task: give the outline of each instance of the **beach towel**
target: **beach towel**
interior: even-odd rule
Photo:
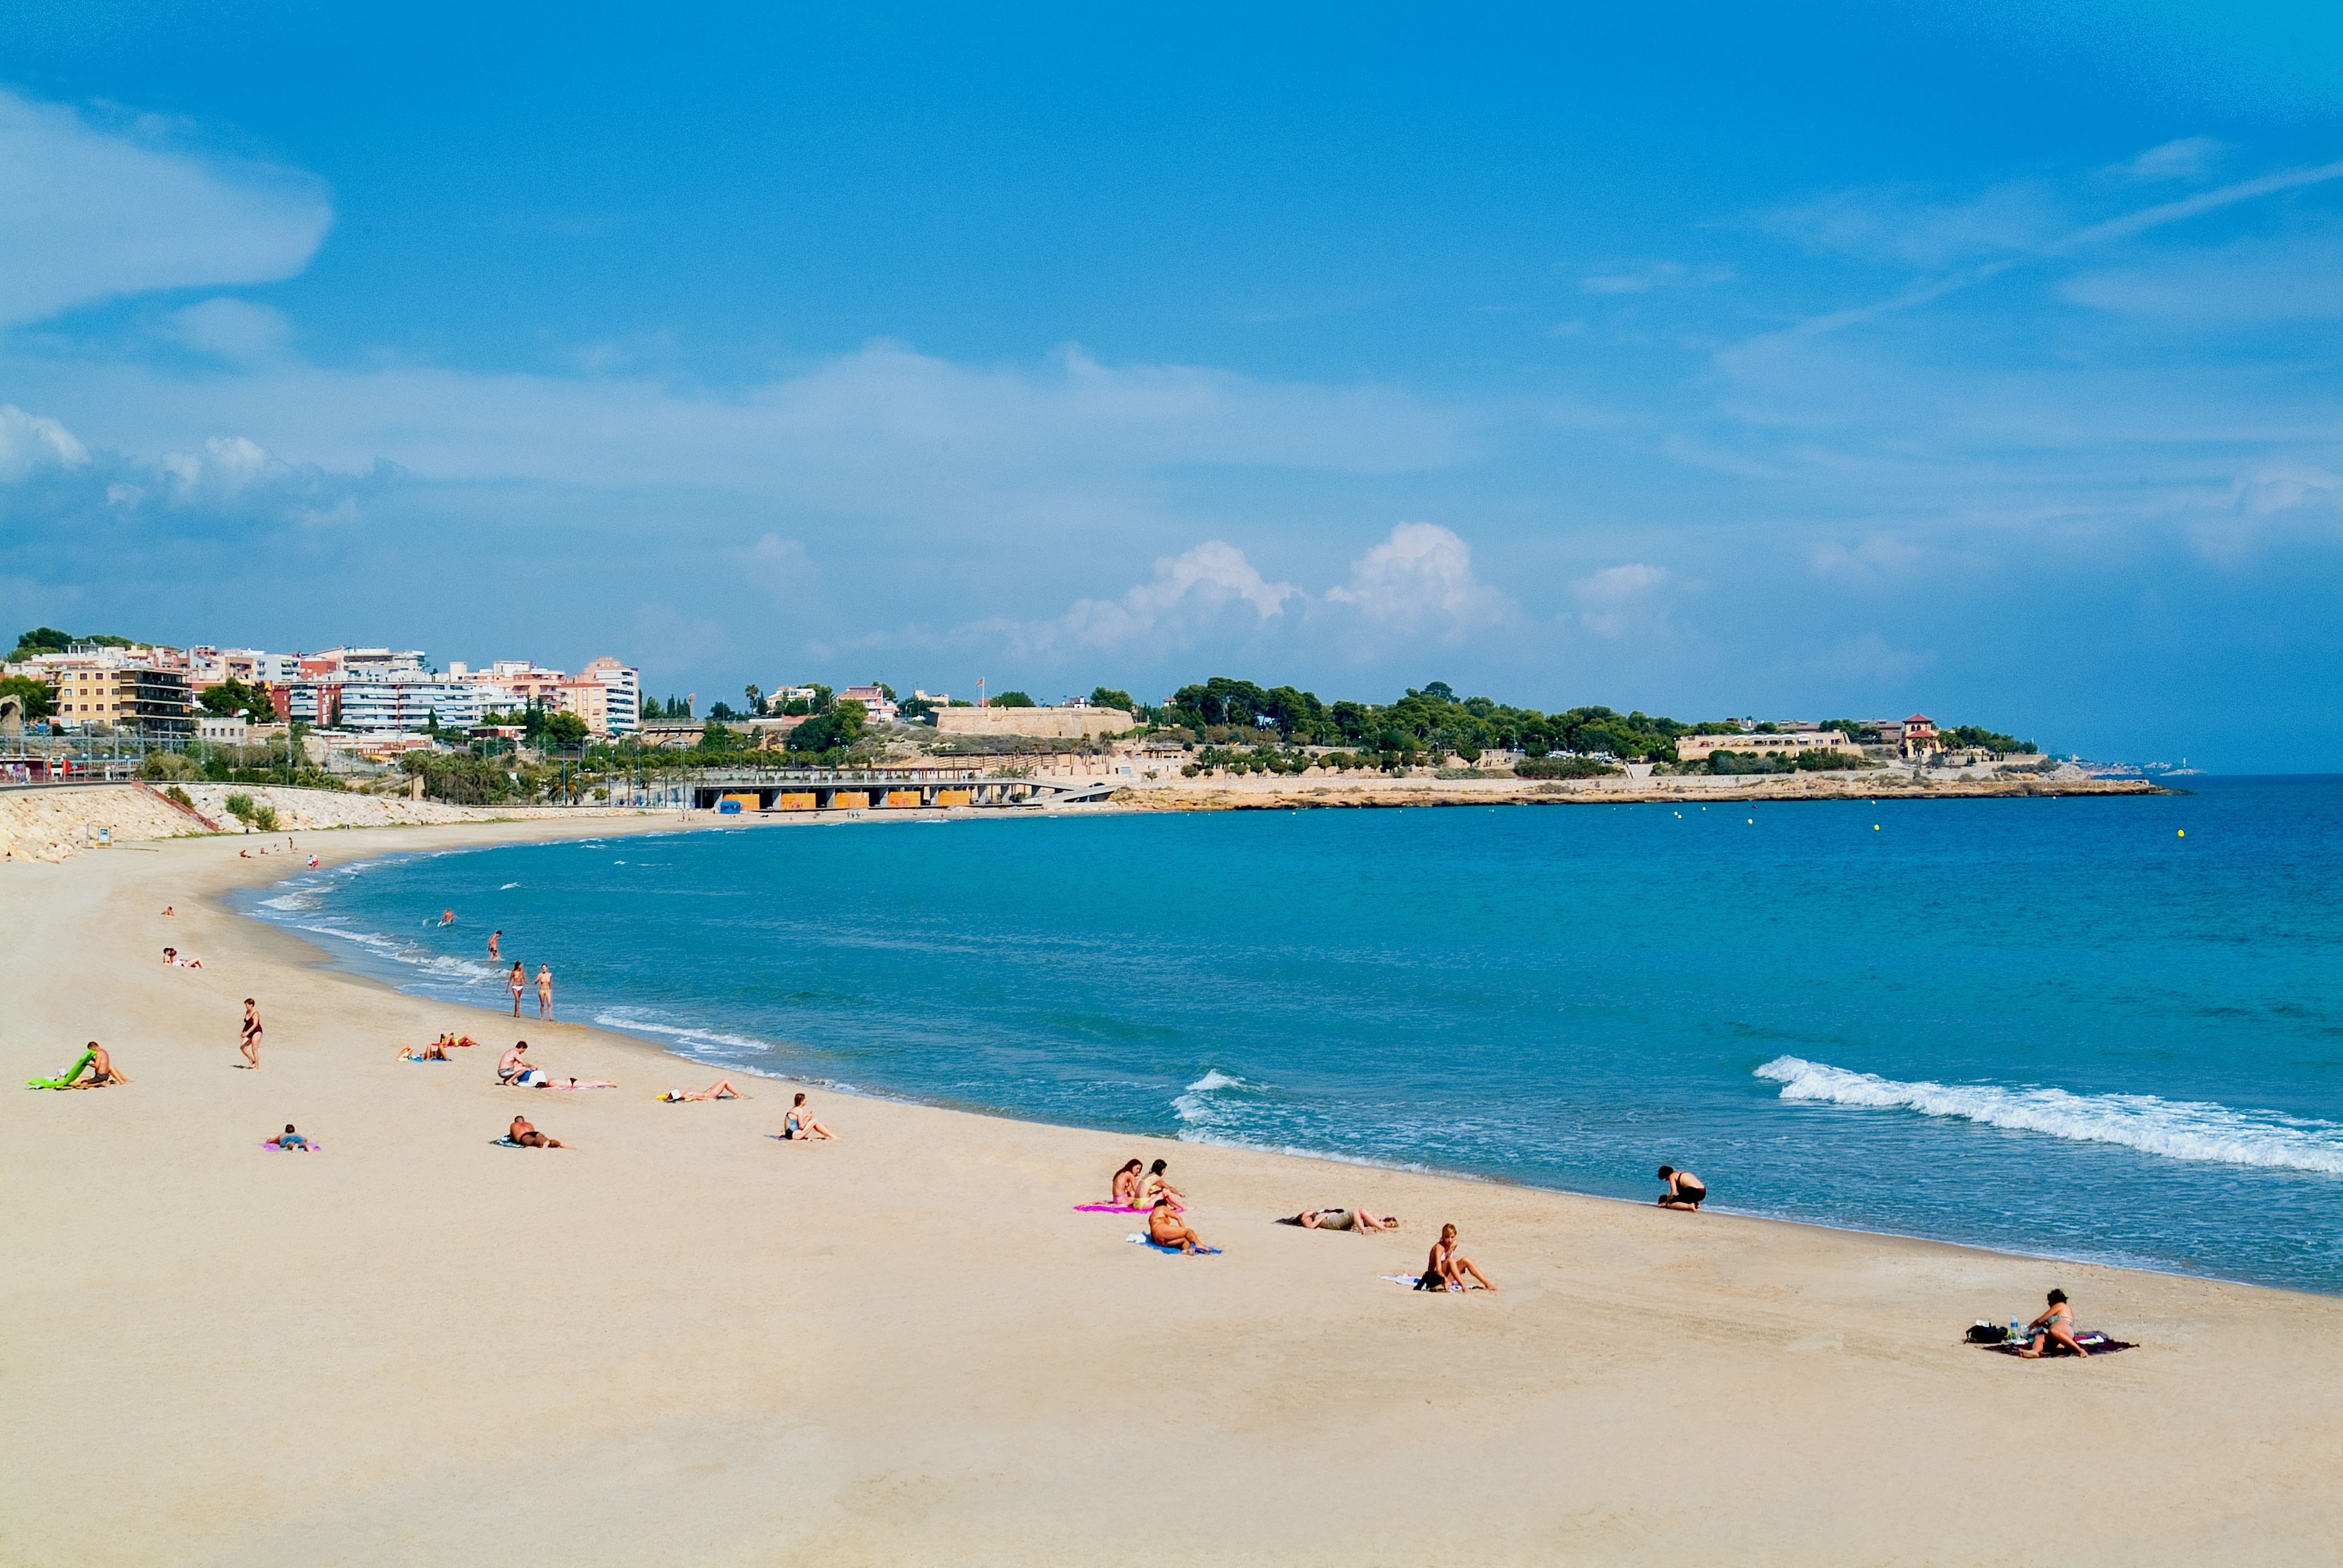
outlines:
[[[442,1058],[415,1057],[403,1057],[396,1060],[409,1062],[436,1062],[441,1064],[452,1064],[447,1059]]]
[[[265,1150],[272,1152],[286,1151],[279,1144],[272,1141],[263,1141],[259,1146]],[[307,1151],[321,1151],[321,1145],[313,1141],[308,1141],[306,1145]]]
[[[523,1150],[530,1149],[532,1146],[518,1142],[509,1138],[501,1136],[492,1141],[493,1143],[503,1148]]]
[[[26,1087],[30,1089],[64,1090],[72,1086],[72,1081],[95,1059],[95,1052],[85,1050],[66,1074],[55,1079],[35,1078],[27,1081]]]
[[[1126,1236],[1126,1242],[1141,1244],[1154,1251],[1177,1256],[1192,1255],[1219,1255],[1222,1250],[1217,1248],[1198,1246],[1192,1254],[1187,1253],[1180,1247],[1158,1243],[1144,1232],[1133,1232]]]
[[[1417,1288],[1423,1276],[1420,1271],[1408,1273],[1378,1276],[1381,1280],[1407,1287],[1412,1290]],[[1484,1288],[1475,1284],[1468,1284],[1465,1289],[1477,1290]],[[1441,1293],[1448,1293],[1443,1290]]]
[[[1101,1213],[1146,1213],[1151,1211],[1127,1206],[1101,1203],[1086,1203],[1073,1206],[1073,1211]]]
[[[2137,1342],[2114,1340],[2097,1331],[2086,1331],[2076,1335],[2077,1340],[2092,1357],[2138,1347]],[[2021,1339],[1981,1347],[1997,1353],[2019,1357],[2031,1341]],[[2074,1358],[2074,1352],[2054,1342],[2047,1344],[2042,1359]]]

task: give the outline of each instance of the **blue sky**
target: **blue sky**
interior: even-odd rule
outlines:
[[[668,15],[637,10],[94,5],[30,3],[0,28],[0,629],[39,624],[286,648],[390,640],[446,658],[629,657],[653,689],[735,699],[746,681],[1141,692],[1220,672],[1372,698],[1433,678],[1542,708],[1598,701],[1684,717],[1929,714],[2018,730],[2068,750],[2245,769],[2343,769],[2343,23],[2330,6],[1704,5],[1429,15],[1417,8],[911,11]]]

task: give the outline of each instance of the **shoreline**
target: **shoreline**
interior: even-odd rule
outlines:
[[[720,1074],[734,1073],[864,1101],[928,1109],[1031,1127],[1136,1139],[1182,1147],[1223,1149],[1335,1167],[1386,1171],[1420,1180],[1493,1186],[1640,1209],[1651,1206],[1644,1201],[1540,1182],[1512,1173],[1467,1171],[1413,1162],[1161,1132],[1135,1131],[1022,1114],[1009,1109],[929,1098],[904,1091],[765,1070],[749,1065],[708,1061],[617,1025],[588,1019],[571,1027],[590,1030],[620,1045]],[[1993,1246],[1901,1231],[1847,1225],[1720,1205],[1704,1209],[1705,1214],[1745,1221],[1797,1227],[1827,1234],[1870,1237],[1951,1248],[1996,1259],[2109,1269],[2177,1281],[2194,1281],[2343,1302],[2343,1292],[2329,1292],[2219,1275],[2008,1246]],[[305,966],[386,994],[455,1009],[502,1024],[512,1020],[494,1009],[409,988],[368,971],[348,958],[256,912],[234,909],[225,890],[206,895],[225,916],[280,935],[303,954]],[[368,859],[370,862],[506,847],[486,844],[465,848],[396,849]],[[671,834],[738,828],[729,820],[713,819],[671,826]],[[604,836],[597,830],[572,835],[532,835],[526,842],[564,842]],[[239,891],[256,894],[289,885],[297,874]],[[638,827],[629,837],[659,837],[655,830]]]
[[[395,1063],[394,1046],[436,1034],[451,1006],[352,973],[304,937],[227,909],[228,890],[284,879],[215,839],[0,869],[0,927],[24,972],[0,1032],[9,1068],[55,1072],[64,1040],[107,1040],[130,1086],[6,1098],[9,1402],[0,1415],[20,1483],[0,1554],[30,1563],[491,1560],[517,1537],[581,1563],[1380,1561],[1433,1510],[1446,1523],[1408,1555],[1442,1563],[1970,1561],[2045,1553],[2072,1563],[2207,1561],[2232,1549],[2240,1510],[2274,1558],[2311,1558],[2343,1527],[2343,1504],[2298,1456],[2343,1444],[2343,1300],[1721,1212],[1690,1217],[1622,1199],[1044,1123],[889,1099],[814,1096],[844,1141],[794,1148],[765,1138],[786,1099],[672,1106],[651,1101],[656,1044],[588,1025],[528,1022],[547,1066],[626,1085],[599,1094],[496,1089],[488,1045],[452,1066]],[[1219,1259],[1170,1259],[1121,1242],[1124,1218],[1069,1212],[1139,1147],[1168,1156]],[[2018,1363],[1959,1343],[1970,1319],[2036,1307],[2050,1282],[2140,1350],[2087,1363]],[[327,860],[676,829],[673,818],[303,836]],[[2070,1497],[2008,1483],[2007,1454],[2023,1433],[2052,1434],[2118,1467],[2124,1483]],[[1443,1299],[1377,1280],[1416,1266],[1439,1221],[1453,1220],[1502,1293]],[[1328,1236],[1266,1223],[1302,1206],[1356,1202],[1403,1216],[1399,1237]],[[1849,1509],[1835,1457],[1852,1451],[1894,1481],[1895,1509]],[[259,995],[269,1029],[260,1073],[231,1070],[236,1000]],[[1197,1528],[1166,1533],[1133,1464],[1175,1478]],[[490,1140],[516,1108],[574,1148],[515,1153]],[[316,1158],[262,1155],[251,1143],[291,1119],[325,1146]],[[206,959],[203,971],[168,970],[142,956],[169,940]],[[94,1453],[140,1484],[96,1491],[82,1483]]]

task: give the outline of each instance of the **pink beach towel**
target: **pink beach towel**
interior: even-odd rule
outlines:
[[[1074,1206],[1074,1211],[1101,1213],[1145,1213],[1151,1211],[1126,1206],[1098,1203],[1087,1203]]]

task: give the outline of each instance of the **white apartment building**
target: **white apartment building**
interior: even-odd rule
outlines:
[[[606,729],[596,732],[616,736],[632,733],[639,729],[641,699],[639,671],[607,655],[591,660],[578,674],[578,682],[592,683],[605,689],[600,706],[604,709]],[[589,729],[593,729],[593,719],[588,719]]]
[[[482,721],[484,715],[516,705],[512,694],[495,686],[424,674],[415,678],[350,679],[339,685],[339,721],[342,728],[355,731],[422,730],[436,718],[441,729],[465,729]]]

